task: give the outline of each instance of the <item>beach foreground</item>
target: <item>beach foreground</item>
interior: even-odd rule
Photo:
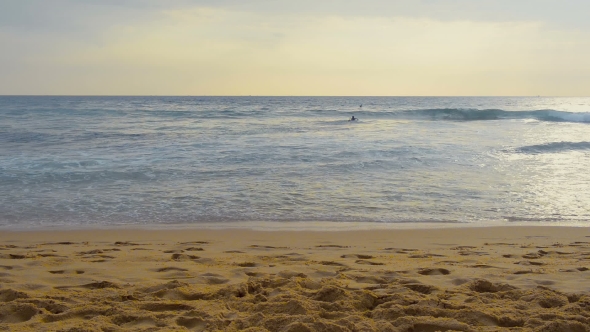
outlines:
[[[590,232],[585,228],[548,227],[491,227],[424,230],[340,231],[335,232],[222,230],[132,230],[128,229],[0,233],[0,330],[17,331],[188,331],[499,331],[590,331]]]

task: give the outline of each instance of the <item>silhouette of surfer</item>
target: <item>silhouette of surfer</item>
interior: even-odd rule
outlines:
[[[355,118],[355,116],[352,116],[349,121],[357,121],[358,119],[359,118]],[[363,104],[360,104],[359,108],[362,108],[363,106]]]

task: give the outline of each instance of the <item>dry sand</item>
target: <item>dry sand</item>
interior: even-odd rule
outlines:
[[[274,232],[239,230],[179,230],[173,231],[121,230],[14,232],[0,232],[0,330],[15,331],[395,331],[589,331],[590,326],[590,232],[585,228],[539,227],[493,227],[431,230],[396,230],[329,232],[290,231]]]

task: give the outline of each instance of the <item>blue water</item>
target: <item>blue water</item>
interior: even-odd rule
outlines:
[[[462,225],[536,223],[558,225],[590,226],[590,98],[500,97],[56,97],[0,96],[0,229],[126,225],[142,226],[211,224],[230,225],[234,222],[301,224],[312,222],[420,225],[426,223]],[[361,121],[347,121],[353,115]]]

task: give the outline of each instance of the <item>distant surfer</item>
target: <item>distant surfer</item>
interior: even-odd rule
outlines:
[[[358,119],[359,118],[355,118],[354,114],[349,121],[357,121]]]

